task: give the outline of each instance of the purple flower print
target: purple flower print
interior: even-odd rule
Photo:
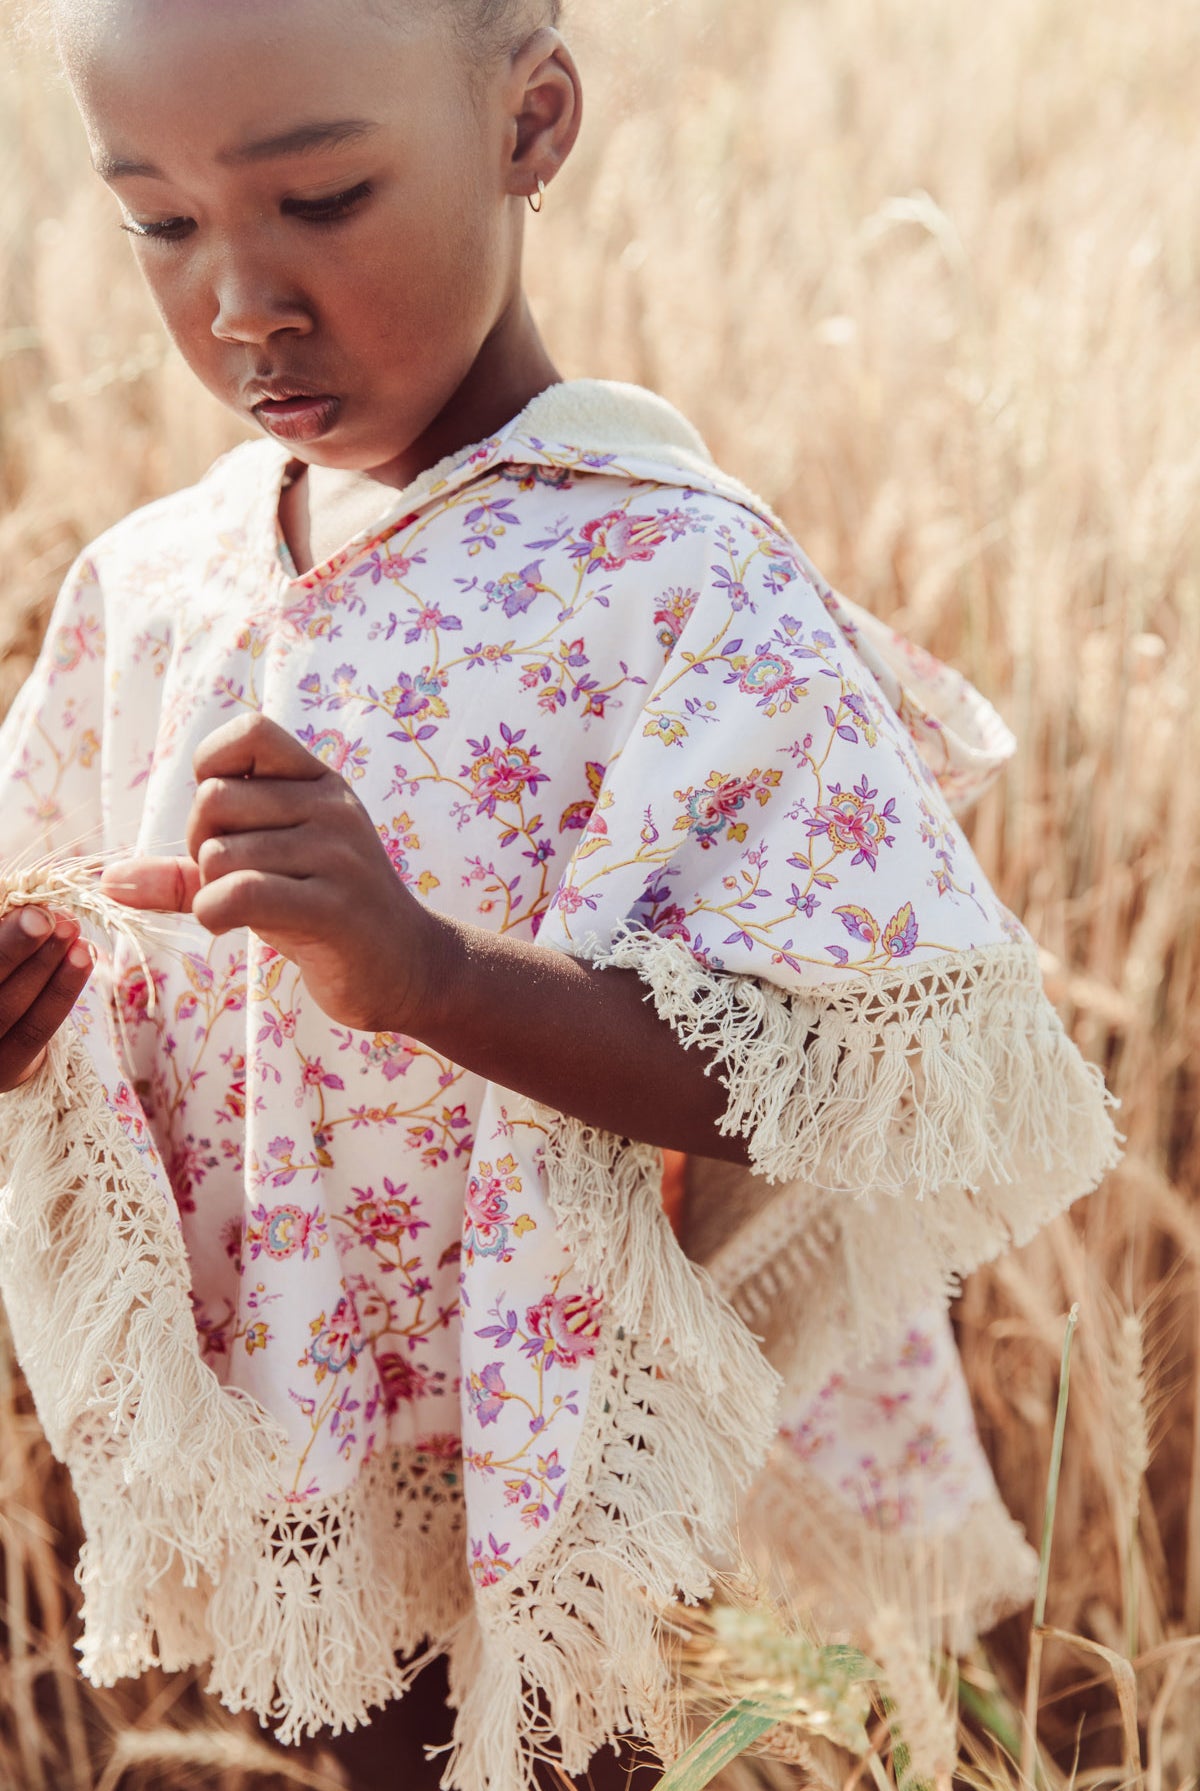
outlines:
[[[468,1392],[472,1410],[481,1427],[496,1422],[505,1400],[509,1395],[504,1383],[502,1363],[488,1363],[480,1374],[471,1373]]]

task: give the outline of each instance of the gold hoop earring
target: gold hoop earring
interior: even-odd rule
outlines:
[[[537,184],[537,199],[536,204],[532,194],[527,196],[528,203],[532,211],[536,214],[540,214],[544,206],[545,194],[545,184],[542,177],[538,177]]]

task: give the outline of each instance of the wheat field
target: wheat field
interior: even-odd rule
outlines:
[[[977,1411],[1003,1492],[1036,1541],[1041,1533],[1066,1309],[1080,1305],[1045,1630],[1032,1644],[1029,1614],[1005,1623],[961,1670],[961,1782],[1019,1785],[1020,1715],[1034,1657],[1038,1782],[1183,1791],[1200,1783],[1200,433],[1200,158],[1196,152],[1200,11],[1193,0],[1006,0],[985,9],[939,0],[575,0],[568,28],[588,84],[588,123],[575,159],[530,230],[530,293],[562,371],[632,379],[660,389],[695,420],[720,460],[773,502],[830,581],[969,674],[1018,734],[1020,754],[969,825],[986,871],[1042,943],[1048,988],[1070,1030],[1120,1099],[1127,1158],[1101,1190],[1031,1246],[971,1279],[956,1315]],[[195,476],[238,431],[168,350],[87,158],[68,95],[33,45],[10,43],[0,66],[0,708],[28,670],[59,579],[82,543],[134,506]],[[75,1517],[12,1364],[0,1352],[0,1551],[6,1648],[0,1666],[0,1783],[9,1791],[340,1783],[314,1753],[285,1767],[182,1678],[97,1694],[77,1681],[71,1658]]]

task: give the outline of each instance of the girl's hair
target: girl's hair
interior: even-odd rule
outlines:
[[[562,13],[562,0],[539,0],[536,4],[529,0],[448,0],[459,16],[461,27],[473,45],[489,55],[497,55],[512,49],[520,40],[522,32],[536,22],[548,22],[557,26]],[[446,4],[447,0],[434,0],[434,4]]]
[[[473,49],[490,57],[511,50],[520,40],[522,31],[539,22],[560,23],[564,0],[426,0],[431,4],[451,7],[464,34]],[[7,15],[3,21],[21,37],[53,42],[52,0],[18,0],[6,8],[0,0],[0,12]],[[371,0],[376,10],[393,10],[400,0]]]

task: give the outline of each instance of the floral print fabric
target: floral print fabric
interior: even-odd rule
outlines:
[[[62,593],[39,664],[0,735],[5,850],[181,851],[198,742],[241,709],[263,709],[346,779],[374,819],[397,875],[424,900],[473,924],[572,952],[628,921],[680,942],[702,966],[796,988],[1028,936],[992,892],[952,814],[1006,756],[1004,730],[968,685],[833,595],[789,538],[710,478],[665,472],[652,453],[595,453],[541,426],[537,408],[417,483],[391,518],[312,572],[294,577],[276,531],[283,454],[268,443],[236,449],[197,486],[133,515],[85,553]],[[605,1317],[601,1294],[578,1279],[547,1199],[539,1119],[520,1101],[408,1037],[338,1028],[308,1000],[298,971],[251,934],[214,939],[185,916],[143,968],[121,947],[80,1004],[115,1111],[180,1222],[192,1266],[196,1332],[215,1375],[255,1396],[286,1428],[289,1448],[277,1491],[298,1506],[340,1493],[384,1449],[417,1445],[464,1479],[471,1571],[480,1590],[503,1582],[553,1525],[569,1483]],[[872,1372],[870,1396],[830,1389],[782,1434],[853,1500],[870,1462],[898,1436],[917,1504],[951,1522],[989,1488],[953,1352],[909,1341]]]

